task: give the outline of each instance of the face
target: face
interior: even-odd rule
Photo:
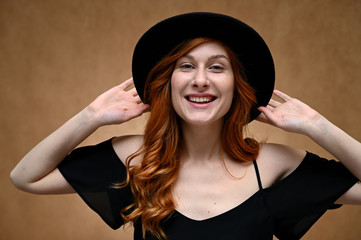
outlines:
[[[178,115],[187,123],[196,124],[204,124],[222,120],[224,115],[228,112],[232,102],[234,86],[234,77],[230,61],[226,51],[221,45],[215,42],[205,43],[195,48],[176,62],[176,65],[171,77],[171,95],[173,107]]]

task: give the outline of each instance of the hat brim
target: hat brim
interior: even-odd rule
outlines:
[[[133,78],[136,89],[140,97],[144,103],[148,103],[144,96],[144,86],[150,70],[166,55],[173,49],[182,42],[186,40],[201,37],[207,37],[219,40],[228,46],[234,52],[241,62],[245,70],[247,81],[256,92],[257,104],[252,110],[250,116],[250,122],[261,113],[256,109],[260,106],[266,106],[271,98],[274,88],[275,76],[274,63],[268,47],[260,35],[252,28],[246,24],[232,17],[220,14],[204,12],[196,12],[179,15],[163,20],[152,27],[141,37],[136,46],[133,54],[132,67]]]

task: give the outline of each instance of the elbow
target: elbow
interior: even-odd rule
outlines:
[[[10,174],[10,179],[13,185],[18,189],[22,191],[24,191],[28,192],[28,191],[26,187],[26,183],[22,180],[21,176],[17,173],[16,168],[12,170]]]
[[[21,189],[22,187],[22,185],[21,185],[16,173],[16,171],[14,168],[10,173],[10,179],[12,183],[16,188]]]

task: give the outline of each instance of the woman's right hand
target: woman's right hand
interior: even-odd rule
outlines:
[[[67,155],[70,152],[90,135],[99,127],[106,125],[123,123],[144,113],[150,106],[142,103],[134,88],[128,91],[125,90],[133,83],[132,78],[109,90],[101,95],[88,106],[70,119],[59,128],[34,147],[30,152],[26,154],[23,158],[13,170],[10,177],[16,187],[25,191],[40,194],[70,193],[74,191],[61,174],[57,168],[58,165]]]
[[[133,83],[133,78],[131,78],[117,86],[112,88],[101,95],[94,100],[87,108],[90,113],[99,126],[115,124],[119,124],[130,120],[141,115],[149,109],[149,105],[143,104],[140,98],[137,93],[135,87],[127,91],[126,89]]]

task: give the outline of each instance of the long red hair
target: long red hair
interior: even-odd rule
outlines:
[[[128,158],[126,164],[128,174],[126,182],[118,186],[123,187],[130,183],[135,202],[127,207],[122,214],[125,222],[140,220],[142,224],[143,238],[148,231],[159,239],[166,238],[161,226],[161,222],[166,220],[175,210],[174,199],[172,193],[172,188],[177,177],[180,165],[179,158],[183,150],[183,141],[178,116],[172,108],[170,86],[170,79],[177,60],[198,46],[208,42],[216,41],[208,38],[196,38],[182,43],[161,60],[150,72],[145,87],[145,98],[150,102],[151,110],[150,116],[145,129],[143,147]],[[256,102],[254,91],[247,83],[243,68],[235,54],[226,46],[221,43],[226,50],[229,56],[234,74],[235,87],[233,102],[229,111],[224,118],[222,145],[225,152],[235,159],[242,161],[251,161],[257,157],[259,146],[258,142],[252,139],[243,139],[243,127],[249,122],[249,112]],[[142,163],[130,166],[131,161],[138,156],[142,157]]]

